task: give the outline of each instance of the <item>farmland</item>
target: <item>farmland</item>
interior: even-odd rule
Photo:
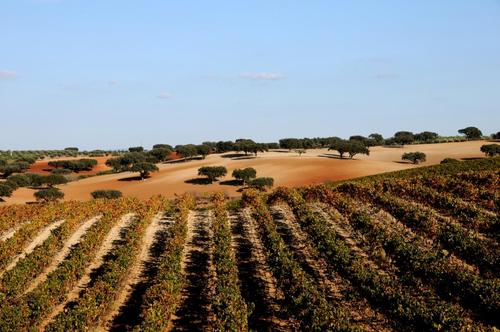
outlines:
[[[185,194],[171,200],[157,195],[145,200],[128,197],[112,200],[69,201],[30,205],[9,205],[0,207],[0,326],[7,331],[45,330],[56,331],[99,329],[104,330],[342,330],[390,331],[397,330],[488,330],[499,326],[500,298],[499,196],[500,158],[490,158],[400,171],[326,185],[319,185],[292,189],[280,187],[268,194],[248,189],[239,200],[229,199],[219,192],[201,200]]]

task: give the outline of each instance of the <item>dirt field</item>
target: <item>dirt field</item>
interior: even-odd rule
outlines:
[[[110,168],[104,164],[109,157],[80,157],[64,157],[44,160],[38,161],[29,168],[28,172],[33,173],[44,175],[48,175],[53,168],[47,164],[51,161],[62,160],[68,160],[89,159],[93,159],[97,160],[98,164],[90,171],[82,171],[77,174],[80,175],[92,175],[102,171],[108,170]]]
[[[223,191],[232,196],[237,196],[239,187],[222,183],[231,179],[231,173],[236,168],[253,167],[257,170],[258,176],[274,177],[276,186],[301,186],[351,178],[416,167],[412,164],[401,162],[402,152],[421,151],[427,154],[427,161],[420,165],[429,165],[436,164],[446,157],[459,158],[476,158],[485,156],[480,152],[480,147],[485,141],[473,141],[473,142],[413,145],[402,148],[391,148],[375,147],[371,148],[370,156],[356,156],[354,160],[340,160],[333,151],[327,151],[326,149],[308,150],[306,154],[299,156],[294,152],[269,152],[260,154],[257,158],[244,156],[236,157],[227,157],[234,154],[230,153],[223,155],[210,155],[204,160],[195,160],[187,162],[177,161],[173,163],[159,165],[160,171],[153,174],[151,178],[141,181],[134,178],[139,174],[129,173],[123,173],[92,177],[60,186],[64,193],[66,200],[88,200],[92,191],[100,189],[116,189],[122,191],[124,195],[137,197],[143,199],[156,194],[162,194],[172,198],[175,193],[192,192],[198,194],[217,191]],[[184,182],[197,177],[197,168],[208,165],[222,165],[228,169],[228,175],[219,182],[209,185],[203,185]],[[33,190],[22,188],[15,192],[11,198],[7,198],[5,204],[22,203],[33,201]],[[104,165],[102,160],[99,165]]]

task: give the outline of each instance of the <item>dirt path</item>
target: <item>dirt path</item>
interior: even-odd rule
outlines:
[[[63,248],[58,252],[48,267],[38,276],[29,284],[24,292],[25,295],[30,292],[46,279],[47,275],[56,269],[63,260],[67,257],[71,250],[73,246],[79,243],[82,238],[86,233],[90,227],[96,223],[101,217],[95,217],[86,221],[78,227],[74,233],[67,240],[64,244]]]
[[[96,253],[91,263],[85,271],[83,277],[79,280],[77,284],[69,293],[66,299],[54,309],[42,323],[38,329],[43,330],[52,320],[55,317],[63,310],[67,303],[74,301],[78,298],[80,294],[87,286],[91,280],[91,276],[92,272],[101,266],[105,257],[112,249],[116,241],[122,237],[124,229],[128,226],[133,219],[133,214],[130,213],[122,217],[116,225],[112,227],[99,249]]]
[[[24,226],[30,222],[24,222],[6,231],[2,234],[0,236],[0,242],[1,242],[5,241],[14,236],[17,231]]]
[[[181,294],[181,298],[179,306],[175,314],[172,319],[172,329],[179,331],[193,331],[210,330],[210,325],[212,314],[210,308],[211,280],[213,276],[213,267],[211,253],[211,248],[210,213],[206,210],[197,210],[191,212],[188,220],[188,229],[186,243],[184,250],[185,254],[182,265],[185,277],[185,284]]]
[[[249,329],[260,331],[264,331],[273,330],[273,331],[288,330],[289,326],[285,319],[281,318],[281,311],[279,303],[280,299],[276,285],[276,281],[273,276],[266,263],[265,251],[255,228],[255,221],[243,211],[236,212],[233,210],[229,212],[229,219],[232,235],[232,246],[237,261],[241,292],[247,304],[255,306],[249,318]]]
[[[306,234],[300,227],[293,213],[287,205],[276,205],[270,209],[278,226],[278,230],[287,244],[293,251],[295,256],[305,271],[313,276],[329,300],[333,302],[335,305],[340,306],[351,316],[353,322],[366,331],[392,331],[390,324],[386,317],[372,308],[365,299],[355,295],[354,289],[339,275],[329,269],[326,261],[315,254],[315,250],[310,246],[308,238]],[[346,294],[350,294],[348,299]]]
[[[153,219],[146,229],[141,249],[138,256],[131,268],[127,273],[128,277],[126,282],[121,288],[121,290],[114,301],[109,314],[101,320],[98,330],[109,330],[113,327],[112,322],[120,313],[124,308],[133,291],[135,286],[141,281],[148,262],[151,260],[151,249],[155,240],[156,233],[160,231],[162,226],[160,222],[161,221],[162,213],[158,213]]]
[[[36,247],[40,245],[51,235],[51,231],[62,225],[65,220],[59,220],[49,225],[42,229],[29,245],[18,255],[14,257],[10,264],[0,273],[0,279],[4,273],[9,271],[13,269],[17,265],[18,261],[22,259],[32,252]]]

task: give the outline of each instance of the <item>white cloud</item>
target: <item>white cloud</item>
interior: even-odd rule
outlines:
[[[258,72],[254,73],[248,73],[240,74],[239,77],[244,79],[257,80],[271,80],[269,81],[281,80],[285,78],[285,76],[281,74],[277,73],[265,72]]]
[[[162,91],[164,92],[160,92],[157,96],[157,98],[162,99],[170,99],[172,96],[172,94],[168,92]]]
[[[16,72],[8,70],[0,70],[0,79],[3,78],[15,78],[19,75]]]

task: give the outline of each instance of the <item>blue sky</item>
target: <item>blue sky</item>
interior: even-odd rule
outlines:
[[[59,148],[76,145],[84,149],[114,148],[161,143],[179,144],[209,140],[252,138],[259,141],[273,141],[285,137],[340,136],[378,132],[388,137],[398,130],[436,131],[444,135],[455,135],[458,128],[470,125],[478,126],[486,135],[500,130],[500,0],[350,1],[222,1],[0,0],[0,149],[28,149]]]

